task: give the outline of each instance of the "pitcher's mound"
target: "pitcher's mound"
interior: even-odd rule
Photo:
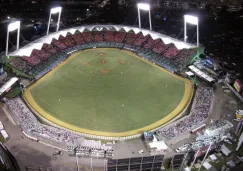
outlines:
[[[106,61],[102,59],[100,62],[101,64],[105,64],[106,62]]]
[[[121,64],[124,64],[126,62],[122,60],[119,60],[120,65]]]
[[[105,74],[109,72],[109,70],[107,69],[102,70],[100,71]]]

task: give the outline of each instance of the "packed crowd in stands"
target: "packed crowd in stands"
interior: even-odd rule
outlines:
[[[128,32],[104,31],[86,31],[82,33],[77,31],[75,34],[68,33],[66,37],[61,35],[58,40],[54,38],[50,44],[43,44],[42,49],[40,50],[33,50],[29,57],[26,56],[22,58],[23,60],[17,59],[19,58],[10,60],[10,64],[14,67],[29,74],[37,78],[41,77],[51,69],[57,65],[61,62],[66,59],[65,55],[71,51],[82,50],[95,47],[112,47],[122,49],[122,48],[130,50],[142,57],[154,63],[163,67],[171,72],[174,72],[182,69],[192,58],[196,53],[196,49],[186,49],[178,50],[174,44],[166,44],[160,39],[153,40],[150,35],[144,36],[141,32],[136,34],[132,32]]]
[[[15,120],[20,124],[23,131],[35,137],[35,135],[39,136],[39,135],[44,137],[45,138],[53,138],[51,139],[55,141],[59,143],[65,142],[64,143],[74,142],[80,137],[69,132],[61,129],[45,125],[40,123],[33,114],[30,110],[20,98],[16,98],[7,101],[6,104],[12,113],[14,117]]]
[[[184,117],[183,119],[178,122],[173,123],[168,126],[162,128],[157,131],[157,134],[163,138],[170,139],[179,136],[183,133],[192,131],[195,128],[199,126],[207,119],[210,109],[211,101],[213,93],[213,88],[199,87],[196,92],[191,111],[188,117]]]
[[[39,122],[30,110],[25,104],[19,97],[6,101],[6,104],[10,110],[12,114],[14,119],[21,127],[24,132],[30,136],[37,138],[45,139],[59,143],[66,146],[70,146],[70,144],[77,144],[78,141],[79,143],[79,147],[85,147],[86,149],[90,149],[92,152],[92,149],[98,149],[104,153],[108,151],[110,152],[109,155],[112,151],[111,146],[103,145],[100,141],[88,140],[83,139],[81,135],[76,134],[68,130],[61,129],[59,128],[46,125]],[[84,141],[80,141],[81,138]]]

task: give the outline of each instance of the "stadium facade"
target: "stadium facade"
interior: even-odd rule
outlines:
[[[17,50],[12,53],[9,54],[9,56],[30,56],[32,51],[36,49],[40,50],[42,47],[44,43],[50,44],[54,38],[57,39],[62,35],[62,36],[66,37],[67,33],[69,33],[73,34],[77,31],[81,32],[81,33],[88,30],[89,31],[103,31],[104,29],[110,31],[119,31],[123,30],[126,32],[132,31],[136,34],[140,32],[145,36],[150,35],[152,39],[160,39],[166,44],[168,44],[173,43],[179,50],[183,49],[187,49],[196,48],[196,45],[190,44],[191,43],[186,43],[182,41],[165,35],[157,32],[139,28],[135,27],[119,25],[86,25],[88,26],[75,27],[52,33],[41,38]]]

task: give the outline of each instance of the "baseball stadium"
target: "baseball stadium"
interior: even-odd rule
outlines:
[[[181,70],[198,55],[198,49],[194,46],[156,32],[146,30],[133,27],[112,25],[94,25],[92,26],[85,26],[63,30],[55,33],[50,34],[14,52],[9,55],[8,64],[16,74],[24,75],[34,80],[25,89],[23,95],[23,99],[27,105],[35,115],[43,121],[61,128],[67,129],[85,135],[91,135],[100,137],[127,137],[141,134],[146,131],[155,130],[182,114],[191,102],[194,90],[192,81],[175,73]]]
[[[239,66],[235,63],[229,64],[210,53],[214,46],[210,47],[213,41],[204,47],[199,44],[199,17],[177,10],[176,15],[160,10],[159,2],[152,2],[152,7],[147,3],[128,1],[119,1],[119,5],[108,0],[104,0],[88,6],[80,2],[81,8],[74,2],[68,1],[64,7],[58,6],[50,8],[49,21],[44,20],[45,15],[36,20],[45,10],[49,6],[41,1],[39,5],[43,3],[43,7],[38,10],[26,6],[25,13],[30,17],[19,18],[20,14],[8,14],[1,23],[3,29],[7,28],[6,45],[0,45],[6,51],[0,51],[0,160],[0,170],[9,170],[12,166],[17,171],[23,170],[30,171],[44,170],[87,171],[125,171],[214,170],[227,168],[229,164],[243,162],[243,153],[241,148],[243,133],[241,136],[243,121],[242,103],[243,88],[240,78],[240,74],[230,69]],[[220,17],[216,23],[214,14],[206,16],[203,12],[201,24],[207,22],[216,24],[223,21]],[[109,17],[117,14],[121,20],[111,23],[126,23],[126,25],[107,24]],[[204,25],[200,29],[204,35],[212,35],[214,39],[222,36],[222,43],[225,37],[217,32],[205,33]],[[126,3],[129,10],[120,6],[122,2]],[[102,24],[78,25],[83,23],[106,23]],[[65,15],[70,13],[61,20],[62,9]],[[138,27],[130,26],[133,22],[138,23]],[[208,38],[201,37],[204,45]],[[177,31],[181,31],[176,35],[172,33]],[[155,24],[152,28],[152,17]],[[149,15],[145,21],[145,13]],[[134,3],[137,9],[134,13]],[[191,31],[196,27],[196,32]]]

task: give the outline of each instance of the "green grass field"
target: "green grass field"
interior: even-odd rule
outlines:
[[[68,59],[65,64],[59,67],[33,85],[30,89],[30,94],[37,105],[47,113],[57,119],[71,125],[89,130],[105,132],[120,133],[138,129],[152,124],[170,114],[181,102],[184,96],[186,84],[184,79],[179,78],[132,55],[131,53],[115,49],[94,49],[78,53]],[[30,104],[35,110],[35,105]]]

